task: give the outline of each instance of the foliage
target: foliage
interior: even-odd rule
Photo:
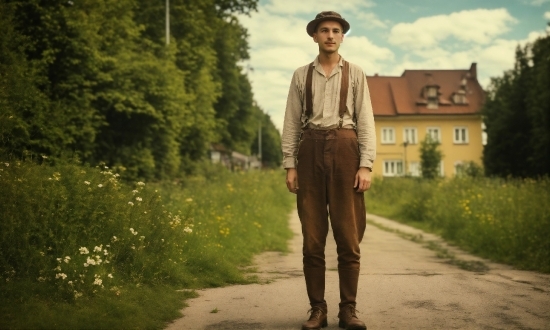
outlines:
[[[547,202],[550,198],[550,179],[510,179],[506,180],[492,178],[463,176],[451,179],[434,181],[411,178],[377,178],[367,194],[370,212],[401,220],[438,233],[469,251],[494,260],[510,264],[520,268],[550,273],[550,206]]]
[[[280,133],[271,120],[270,116],[264,112],[259,107],[255,107],[256,114],[260,119],[262,127],[261,132],[262,154],[262,163],[264,167],[277,168],[282,164],[281,141]],[[258,153],[258,133],[257,131],[251,147],[251,154]]]
[[[439,176],[439,170],[442,157],[442,152],[438,148],[440,144],[437,140],[434,140],[429,134],[421,141],[420,148],[420,162],[421,172],[423,177],[429,179],[435,178]]]
[[[124,300],[134,309],[139,307],[126,300],[140,294],[135,291],[145,287],[157,290],[165,285],[174,289],[189,289],[250,282],[238,267],[250,264],[253,255],[265,250],[286,250],[286,241],[291,235],[287,225],[287,215],[292,206],[292,198],[284,189],[282,173],[266,171],[245,173],[231,173],[219,167],[203,166],[204,176],[193,177],[179,183],[168,182],[155,184],[140,182],[124,183],[116,171],[103,165],[99,168],[83,167],[71,164],[49,164],[49,158],[43,158],[44,164],[36,166],[30,162],[0,163],[0,208],[3,214],[0,228],[0,308],[9,318],[1,317],[0,327],[12,328],[28,318],[28,314],[16,313],[18,308],[24,309],[39,303],[40,309],[63,310],[62,306],[73,305],[76,310],[105,301],[124,309]],[[75,320],[69,317],[65,324],[43,323],[42,327],[73,328],[69,324]],[[49,316],[60,323],[61,318]],[[103,309],[97,305],[97,314]],[[178,302],[171,310],[177,309]]]
[[[488,141],[484,149],[484,166],[488,175],[504,177],[508,176],[519,177],[537,177],[550,174],[550,34],[522,48],[518,47],[516,51],[516,60],[514,69],[504,73],[502,77],[492,78],[488,93],[488,98],[482,111],[484,116]]]
[[[197,163],[206,156],[211,144],[221,142],[229,149],[248,154],[254,139],[256,126],[251,85],[240,64],[248,58],[248,34],[233,14],[238,13],[249,14],[256,9],[257,0],[170,0],[170,45],[165,42],[165,3],[140,0],[85,0],[79,1],[1,0],[0,78],[0,159],[16,159],[28,152],[56,159],[75,154],[89,164],[125,167],[125,178],[163,179],[181,176],[194,170]]]

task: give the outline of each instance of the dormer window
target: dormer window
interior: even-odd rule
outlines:
[[[424,88],[424,98],[426,101],[428,110],[429,109],[437,109],[439,105],[439,85],[436,84],[433,79],[432,75],[428,73],[427,75],[426,73],[427,78],[427,82]]]
[[[466,87],[467,81],[465,76],[461,81],[459,90],[452,95],[452,100],[454,104],[461,105],[467,105],[468,101],[466,97]]]

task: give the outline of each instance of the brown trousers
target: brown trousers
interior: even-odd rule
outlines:
[[[359,167],[359,151],[356,131],[349,129],[319,130],[308,129],[302,133],[297,159],[298,185],[297,206],[303,232],[303,266],[309,300],[312,307],[320,307],[326,311],[326,302],[324,298],[325,284],[325,248],[328,231],[328,221],[329,217],[337,247],[340,288],[340,307],[350,304],[355,306],[360,265],[360,250],[359,245],[364,235],[366,224],[366,213],[363,193],[357,193],[353,183]]]

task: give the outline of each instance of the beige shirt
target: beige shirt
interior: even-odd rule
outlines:
[[[350,80],[346,105],[346,111],[343,118],[343,128],[357,128],[360,157],[360,167],[367,167],[372,168],[376,153],[376,141],[375,126],[370,96],[365,75],[361,68],[349,62],[350,72]],[[343,61],[341,57],[339,64],[334,68],[329,77],[326,76],[317,58],[313,62],[314,67],[312,80],[313,110],[308,127],[319,129],[326,129],[337,128],[340,120],[339,115],[340,90]],[[282,138],[283,168],[295,168],[301,130],[307,122],[305,115],[306,106],[305,93],[305,84],[309,64],[297,69],[294,73],[291,83],[287,101]],[[355,113],[357,124],[353,119]]]

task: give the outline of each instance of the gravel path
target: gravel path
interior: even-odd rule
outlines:
[[[367,325],[369,330],[378,329],[550,329],[550,275],[518,270],[474,257],[447,245],[438,237],[381,217],[368,214],[369,224],[362,245],[362,266],[357,307],[360,317]],[[189,306],[182,311],[183,317],[170,324],[166,329],[205,329],[209,330],[236,329],[300,329],[301,323],[307,319],[308,302],[302,275],[300,222],[294,212],[290,217],[290,223],[296,237],[290,242],[291,253],[285,255],[274,252],[263,253],[256,258],[257,274],[264,284],[241,285],[197,291],[201,296],[188,301]],[[339,296],[335,244],[330,232],[327,247],[327,281],[326,298],[329,309],[329,325],[325,330],[338,329],[337,311]],[[456,265],[475,265],[479,271],[465,270]],[[447,251],[453,258],[440,258],[435,254]],[[427,242],[436,242],[436,250],[426,248]],[[478,266],[487,266],[488,270],[480,271]]]

